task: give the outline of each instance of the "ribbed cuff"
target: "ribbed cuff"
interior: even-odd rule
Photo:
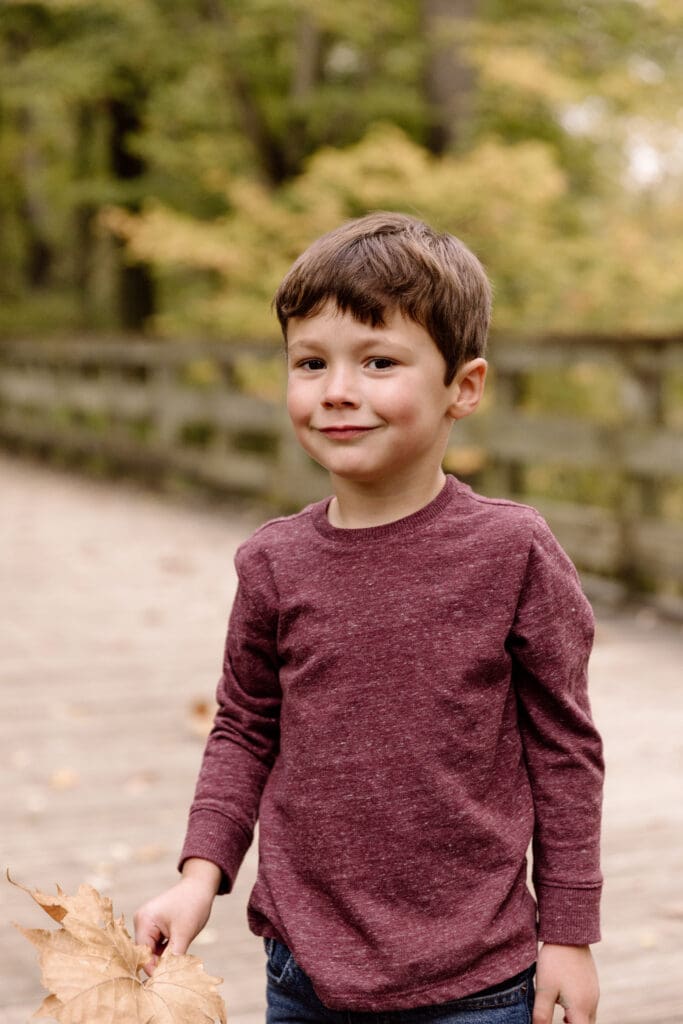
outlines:
[[[540,941],[565,945],[586,945],[600,941],[600,908],[601,886],[586,888],[570,888],[551,885],[536,884],[535,888],[539,915],[538,937]]]
[[[231,891],[239,868],[253,839],[253,833],[249,834],[234,820],[220,813],[204,809],[197,809],[190,814],[187,832],[178,865],[180,872],[185,861],[193,856],[211,861],[221,867],[222,877],[218,894],[223,894]]]

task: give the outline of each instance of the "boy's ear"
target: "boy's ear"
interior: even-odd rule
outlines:
[[[448,412],[452,419],[456,420],[466,417],[476,410],[483,396],[488,364],[484,358],[479,357],[463,364],[458,370],[454,379],[449,386],[451,391],[452,399]]]

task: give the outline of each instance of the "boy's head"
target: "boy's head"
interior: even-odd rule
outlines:
[[[357,320],[375,327],[383,325],[387,316],[396,310],[425,329],[436,344],[446,363],[445,383],[449,385],[462,363],[484,355],[491,310],[491,289],[482,265],[463,243],[450,234],[436,232],[421,220],[399,213],[377,212],[348,222],[316,240],[294,263],[276,293],[274,304],[286,341],[288,320],[313,316],[330,300],[343,312],[350,312]]]

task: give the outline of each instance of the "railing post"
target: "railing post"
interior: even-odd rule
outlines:
[[[517,498],[523,495],[525,484],[524,465],[516,461],[499,459],[493,461],[483,472],[483,487],[493,497]],[[503,417],[508,415],[512,416],[522,404],[525,392],[525,370],[506,366],[504,370],[499,368],[495,373],[494,384],[494,401],[497,415]]]
[[[149,388],[153,395],[154,421],[154,427],[157,439],[162,446],[172,448],[176,440],[178,424],[174,398],[176,391],[174,384],[174,378],[176,369],[172,361],[165,357],[151,363]]]
[[[661,481],[654,476],[642,474],[628,467],[628,453],[622,449],[628,442],[628,431],[620,437],[618,458],[624,469],[623,496],[616,513],[619,524],[621,543],[621,563],[619,575],[631,593],[640,589],[646,581],[639,555],[639,528],[643,520],[660,515],[662,490]],[[654,345],[627,350],[621,359],[623,376],[621,394],[623,413],[629,427],[648,432],[663,426],[665,421],[662,371],[660,346]]]
[[[278,453],[270,500],[276,505],[283,506],[289,511],[297,511],[309,503],[320,499],[330,492],[328,476],[321,468],[319,473],[317,467],[296,440],[290,420],[283,402],[278,433]]]

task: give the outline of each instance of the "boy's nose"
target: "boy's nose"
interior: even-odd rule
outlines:
[[[327,377],[322,397],[322,403],[325,408],[344,407],[355,407],[359,404],[357,388],[351,374],[343,370],[338,370]]]

